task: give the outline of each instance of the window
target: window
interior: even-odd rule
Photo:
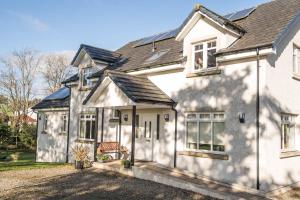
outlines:
[[[119,117],[120,113],[119,110],[115,109],[112,109],[111,115],[111,119],[119,119],[120,115]]]
[[[282,114],[281,119],[281,127],[282,131],[281,142],[281,149],[284,150],[294,150],[295,148],[295,116],[293,115],[286,114]]]
[[[96,128],[95,115],[93,114],[82,114],[80,115],[79,124],[79,138],[82,139],[93,139],[95,138]]]
[[[157,140],[159,140],[160,134],[160,116],[161,115],[157,114]]]
[[[213,41],[209,41],[194,45],[194,70],[203,70],[201,69],[216,67],[216,58],[214,55],[216,52],[216,42],[215,40]]]
[[[82,69],[81,82],[83,87],[88,86],[92,86],[92,83],[90,79],[87,78],[91,75],[92,75],[92,68],[90,67],[88,68],[86,68]]]
[[[140,137],[140,133],[139,120],[139,115],[136,115],[136,119],[135,123],[136,127],[136,138],[139,138]]]
[[[186,115],[186,148],[193,150],[203,150],[208,151],[225,152],[225,117],[224,113],[191,113]]]
[[[167,53],[168,53],[169,49],[167,50],[163,50],[152,53],[152,55],[144,62],[145,64],[152,63],[156,61],[160,58]]]
[[[68,126],[67,120],[67,116],[66,115],[62,115],[61,118],[62,122],[61,133],[66,133],[67,131],[67,124]]]
[[[300,48],[296,46],[294,46],[293,59],[293,73],[298,74],[300,74]]]
[[[45,113],[44,118],[43,130],[46,131],[48,130],[48,114],[47,116]]]

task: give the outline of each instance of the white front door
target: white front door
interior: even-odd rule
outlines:
[[[155,137],[156,127],[156,121],[155,114],[137,114],[136,133],[136,138],[135,157],[136,159],[141,160],[149,161],[153,161],[154,137]]]

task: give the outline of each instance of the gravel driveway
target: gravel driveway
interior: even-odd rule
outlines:
[[[73,167],[67,166],[45,169],[37,169],[17,171],[0,172],[0,199],[81,199],[131,199],[165,199],[213,199],[195,193],[151,182],[125,176],[112,172],[101,171],[100,169],[87,169],[81,172],[73,170]]]

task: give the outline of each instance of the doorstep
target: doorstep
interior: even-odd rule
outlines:
[[[215,181],[206,180],[198,178],[194,178],[184,173],[179,170],[165,167],[153,162],[143,162],[135,161],[135,166],[132,167],[132,169],[125,169],[121,164],[121,160],[104,163],[98,163],[96,162],[92,165],[96,168],[117,172],[122,174],[141,179],[151,181],[170,186],[178,188],[195,192],[203,195],[208,196],[219,199],[233,200],[250,199],[257,200],[268,199],[258,194],[249,193],[242,190],[234,189],[229,185]]]

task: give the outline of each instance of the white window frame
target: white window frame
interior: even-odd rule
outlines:
[[[66,114],[62,114],[64,115],[61,115],[62,124],[61,125],[61,133],[67,133],[68,129],[68,118]]]
[[[299,67],[300,60],[299,62],[300,56],[300,47],[294,44],[293,49],[293,74],[300,75],[300,65]]]
[[[282,113],[281,116],[281,150],[282,152],[295,151],[296,149],[296,127],[295,118],[298,116],[291,114]],[[284,141],[285,136],[284,129],[284,125],[294,126],[294,130],[292,134],[293,134],[294,141],[293,142],[293,147],[291,147],[285,148]]]
[[[217,61],[215,67],[212,67],[208,68],[208,50],[216,49],[217,52],[217,39],[211,39],[206,41],[198,42],[192,45],[192,71],[199,72],[197,71],[202,71],[211,69],[215,69],[217,66]],[[198,52],[203,52],[203,68],[197,69],[195,69],[195,54]],[[214,42],[216,43],[216,46],[214,47],[208,48],[208,43],[211,43]],[[203,49],[201,50],[195,50],[195,47],[199,45],[203,45]]]
[[[96,121],[96,117],[95,113],[83,113],[79,115],[78,132],[78,138],[81,140],[89,140],[94,141],[95,138],[92,138],[92,134],[93,120],[95,123],[95,131],[94,136],[96,136],[97,132]],[[89,138],[86,138],[86,123],[87,121],[91,121],[90,128]],[[81,121],[84,121],[85,122],[84,129],[83,128],[84,132],[84,134],[83,132],[84,137],[81,137]]]
[[[92,75],[93,71],[93,68],[91,67],[85,67],[87,68],[82,68],[81,77],[81,86],[84,88],[88,87],[87,88],[92,86],[92,80],[91,80],[86,77],[90,77],[88,76]],[[86,78],[86,85],[84,85],[84,81]]]
[[[49,115],[48,114],[44,114],[44,120],[43,127],[43,131],[48,131],[49,127],[49,123],[48,125],[49,119],[48,120]]]
[[[225,151],[214,151],[213,148],[213,124],[214,122],[218,122],[225,123],[226,117],[225,113],[223,112],[190,112],[186,113],[185,132],[185,146],[184,144],[185,150],[189,151],[202,152],[218,154],[226,154],[226,149],[225,147]],[[199,123],[201,123],[202,122],[210,122],[211,124],[211,139],[210,150],[199,149]],[[197,148],[195,149],[188,148],[187,142],[188,140],[188,128],[187,126],[188,122],[197,122],[197,132],[198,130],[197,137]],[[215,119],[214,116],[215,114],[219,114],[223,115],[223,118],[221,119]],[[200,115],[209,115],[209,118],[203,119],[200,118]],[[188,116],[189,115],[196,115],[196,118],[189,119]],[[223,145],[226,146],[226,144]]]

